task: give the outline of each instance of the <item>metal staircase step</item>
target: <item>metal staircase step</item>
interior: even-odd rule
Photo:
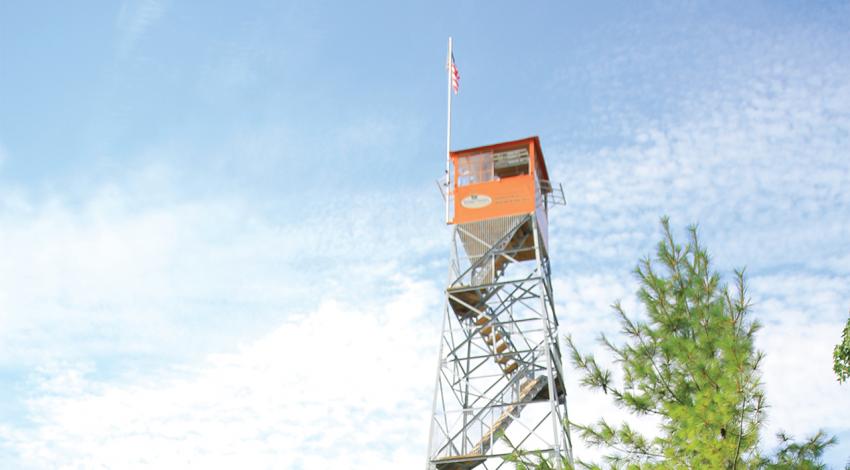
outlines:
[[[465,318],[471,315],[476,316],[478,313],[468,307],[473,306],[479,309],[482,302],[482,300],[486,298],[487,291],[484,289],[474,289],[472,290],[450,290],[449,303],[452,309],[459,318]],[[451,297],[455,297],[461,301],[459,301]]]
[[[494,340],[492,336],[486,335],[485,334],[484,342],[489,345],[492,345]],[[495,340],[498,341],[503,339],[503,334],[499,332],[498,331],[495,335]]]

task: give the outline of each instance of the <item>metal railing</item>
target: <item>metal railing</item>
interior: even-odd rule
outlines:
[[[547,207],[551,205],[566,205],[566,201],[562,183],[555,183],[548,180],[539,180],[540,191],[541,191],[545,200]]]

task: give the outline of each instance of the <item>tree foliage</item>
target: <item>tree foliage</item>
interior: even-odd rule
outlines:
[[[514,463],[514,470],[554,470],[557,468],[564,470],[572,470],[572,466],[567,458],[562,458],[560,467],[556,466],[556,461],[546,456],[540,451],[525,451],[516,447],[503,432],[497,436],[508,444],[514,451],[510,454],[503,457],[503,461]]]
[[[840,383],[842,383],[850,377],[850,317],[848,317],[848,321],[843,330],[842,341],[835,347],[833,352],[834,364],[833,369],[837,376]]]
[[[758,468],[766,470],[819,470],[826,469],[826,465],[822,463],[821,458],[826,448],[837,443],[836,437],[827,438],[823,431],[819,431],[814,435],[802,442],[796,442],[789,436],[783,433],[776,434],[781,446],[773,457],[759,462]]]
[[[696,227],[689,227],[689,240],[683,247],[675,241],[665,217],[662,222],[664,237],[658,245],[655,259],[644,258],[635,270],[639,283],[638,298],[645,311],[642,317],[630,317],[618,302],[612,306],[621,326],[624,342],[618,345],[603,333],[599,340],[613,355],[622,373],[622,383],[615,384],[613,373],[599,364],[593,356],[581,354],[571,338],[567,338],[573,364],[581,372],[581,385],[607,393],[618,406],[638,416],[652,415],[660,419],[660,428],[655,436],[645,436],[625,423],[613,424],[603,420],[587,425],[574,424],[585,442],[607,449],[606,460],[612,468],[744,468],[759,464],[756,448],[765,405],[759,370],[763,355],[754,348],[754,336],[760,326],[749,318],[750,306],[743,271],[736,271],[733,289],[723,285],[718,274],[711,269],[709,254],[700,243]],[[588,468],[598,468],[595,464],[581,463]]]

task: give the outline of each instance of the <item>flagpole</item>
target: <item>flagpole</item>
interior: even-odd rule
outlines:
[[[450,156],[451,128],[452,87],[452,39],[450,35],[448,39],[447,74],[447,99],[448,103],[447,120],[446,164],[446,206],[445,211],[446,219],[446,223],[450,222],[449,216],[450,212],[449,204],[453,202],[451,190],[450,172],[451,160]]]

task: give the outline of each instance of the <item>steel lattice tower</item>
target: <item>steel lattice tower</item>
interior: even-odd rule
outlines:
[[[450,265],[428,449],[428,470],[451,470],[512,468],[503,458],[516,450],[548,458],[561,468],[563,460],[572,465],[572,450],[567,417],[566,395],[550,276],[547,228],[548,209],[554,204],[564,204],[563,188],[550,184],[538,137],[452,152],[450,185],[447,199],[452,235]]]

